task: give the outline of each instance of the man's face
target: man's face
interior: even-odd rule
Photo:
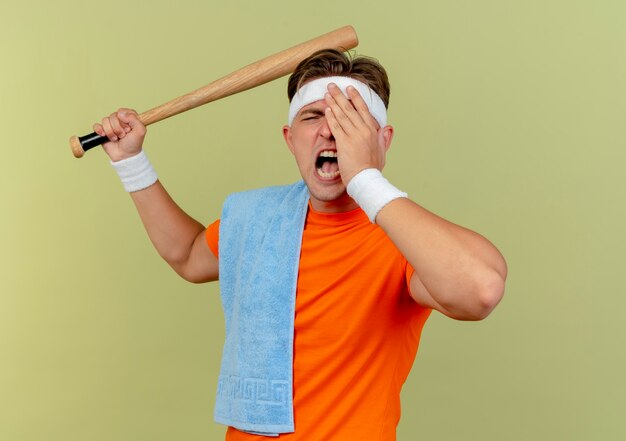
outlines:
[[[328,106],[324,100],[319,100],[303,107],[296,116],[291,125],[283,127],[283,134],[289,148],[295,158],[302,177],[309,189],[313,208],[318,211],[335,212],[352,210],[357,207],[356,203],[347,195],[345,186],[342,182],[337,163],[337,152],[334,138],[325,117],[325,110]]]

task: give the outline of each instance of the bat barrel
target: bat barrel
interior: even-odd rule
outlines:
[[[350,26],[346,26],[318,37],[253,63],[205,86],[140,114],[139,118],[144,124],[148,125],[215,100],[250,89],[288,74],[296,68],[297,64],[317,50],[331,48],[345,51],[358,46],[358,40],[355,30]],[[109,141],[107,137],[100,136],[94,132],[84,136],[72,136],[69,141],[73,153],[76,158],[82,157],[87,150]]]

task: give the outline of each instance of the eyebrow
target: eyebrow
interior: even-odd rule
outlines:
[[[309,109],[304,110],[300,113],[299,117],[302,117],[308,114],[310,114],[316,116],[323,116],[325,115],[324,111],[321,110],[316,108],[311,108]]]

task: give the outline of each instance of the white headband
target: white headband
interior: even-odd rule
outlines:
[[[335,83],[346,96],[347,94],[346,90],[347,86],[353,86],[359,93],[367,105],[371,114],[377,121],[381,128],[387,126],[387,112],[384,104],[381,98],[370,88],[365,84],[352,78],[343,76],[336,76],[332,77],[323,77],[307,83],[298,90],[291,100],[289,111],[288,124],[291,125],[298,112],[305,106],[319,100],[323,99],[328,90],[326,89],[330,83]]]

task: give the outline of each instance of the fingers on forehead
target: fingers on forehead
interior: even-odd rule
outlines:
[[[355,107],[364,110],[369,110],[369,109],[366,103],[357,89],[351,86],[348,86],[347,90],[348,96],[352,102]]]
[[[376,120],[371,113],[368,105],[356,88],[349,86],[347,90],[350,99],[352,104],[359,114],[363,117],[365,121],[376,122]]]
[[[329,88],[331,98],[343,109],[349,111],[356,107],[355,106],[356,103],[352,100],[352,98],[349,94],[349,90],[345,93],[337,87]]]

